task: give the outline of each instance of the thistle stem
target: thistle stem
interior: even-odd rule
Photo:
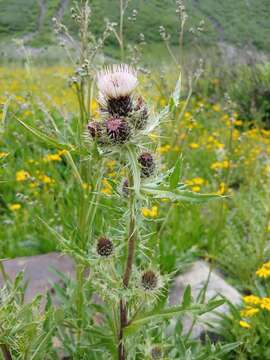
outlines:
[[[135,204],[135,196],[134,191],[130,190],[129,192],[130,206],[129,230],[128,233],[128,248],[126,264],[123,279],[123,284],[126,289],[128,286],[132,271],[132,267],[134,259],[135,252],[136,236],[136,227]],[[118,360],[125,360],[126,358],[125,350],[123,342],[124,337],[123,332],[124,327],[128,324],[127,313],[127,303],[125,303],[123,299],[120,299],[120,306],[119,304],[120,312],[120,328],[119,332],[118,355]],[[129,187],[132,188],[134,183],[132,174],[130,172],[129,179]]]
[[[135,250],[136,234],[136,227],[135,206],[135,196],[134,192],[130,190],[130,215],[129,224],[128,245],[128,251],[126,265],[123,280],[123,286],[128,287],[131,274],[132,270],[132,266],[134,257]],[[133,186],[133,179],[131,174],[129,177],[129,187],[132,188]]]

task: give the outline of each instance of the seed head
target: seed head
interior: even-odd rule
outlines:
[[[120,118],[110,117],[105,123],[106,131],[109,138],[113,143],[118,144],[122,144],[126,142],[129,139],[130,135],[130,128],[127,122],[124,120]]]
[[[155,289],[157,287],[158,283],[158,278],[157,274],[153,271],[152,270],[148,270],[143,273],[141,277],[141,281],[142,287],[146,290],[150,291]]]
[[[105,257],[107,257],[111,255],[113,251],[113,244],[111,240],[105,237],[101,237],[98,239],[97,246],[97,252],[100,256]]]
[[[157,346],[156,346],[152,348],[151,351],[151,358],[154,360],[162,359],[162,351],[161,347]]]
[[[99,122],[95,121],[90,121],[92,122],[89,122],[87,126],[89,133],[90,134],[92,138],[99,138],[101,135],[102,130],[101,128],[101,124]]]
[[[139,156],[138,161],[141,166],[141,173],[142,177],[149,177],[152,175],[153,175],[155,168],[155,163],[152,155],[148,152],[144,152]]]

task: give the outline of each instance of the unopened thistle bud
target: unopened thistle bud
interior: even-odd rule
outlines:
[[[101,237],[98,239],[97,246],[97,252],[100,256],[105,257],[107,257],[111,255],[113,251],[113,244],[111,240],[105,237]]]
[[[143,98],[141,96],[137,99],[132,118],[134,126],[137,130],[141,130],[145,128],[146,126],[149,115],[148,111],[147,106]]]
[[[108,136],[111,141],[112,142],[116,144],[122,144],[126,142],[129,139],[130,135],[130,127],[128,123],[124,120],[120,118],[110,117],[105,123],[106,131]]]
[[[95,139],[95,138],[99,138],[101,135],[102,130],[101,125],[99,122],[95,121],[90,121],[92,122],[89,122],[87,126],[89,133],[91,136],[91,137]]]
[[[154,360],[162,359],[162,351],[161,347],[157,346],[156,346],[152,348],[151,351],[151,358]]]
[[[143,273],[141,277],[141,284],[144,289],[145,290],[149,291],[153,290],[157,287],[158,283],[158,278],[157,274],[153,271],[152,270],[148,270]]]
[[[129,188],[128,190],[129,184],[128,179],[126,179],[123,181],[122,188],[122,195],[123,193],[124,197],[128,197],[129,195]]]
[[[144,152],[139,156],[138,161],[141,167],[141,173],[142,177],[149,177],[152,175],[153,175],[155,168],[155,163],[152,155],[148,152]]]

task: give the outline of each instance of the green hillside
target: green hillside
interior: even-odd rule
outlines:
[[[262,50],[270,51],[270,11],[269,0],[228,0],[224,1],[210,0],[186,0],[185,3],[188,10],[190,26],[196,26],[202,18],[205,22],[205,31],[201,41],[205,44],[212,44],[219,40],[228,42],[238,46],[252,45]],[[69,16],[69,11],[73,0],[0,0],[0,41],[16,37],[24,37],[33,46],[42,46],[53,42],[52,29],[52,17],[62,18],[65,23],[72,29],[73,25]],[[147,41],[153,43],[160,42],[159,26],[162,25],[172,33],[172,42],[177,42],[177,17],[175,11],[175,0],[131,0],[129,8],[129,16],[135,8],[138,12],[136,22],[126,21],[125,25],[128,30],[129,40],[134,41],[140,33],[144,34]],[[104,18],[108,18],[113,21],[118,21],[119,0],[92,0],[93,19],[92,26],[93,32],[99,33],[104,27]]]

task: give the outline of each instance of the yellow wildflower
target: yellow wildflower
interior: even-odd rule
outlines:
[[[103,179],[102,182],[103,186],[104,186],[101,190],[101,192],[107,195],[112,195],[113,191],[112,186],[107,179]]]
[[[220,185],[218,192],[219,195],[223,195],[226,191],[226,184],[223,182],[221,182]]]
[[[222,111],[221,110],[221,108],[220,104],[214,104],[212,107],[213,111],[218,112]]]
[[[162,107],[166,105],[167,103],[166,99],[165,98],[161,98],[159,101],[159,102]]]
[[[141,208],[141,214],[145,217],[156,218],[158,215],[158,208],[157,206],[153,206],[153,207],[149,209],[150,208]]]
[[[157,147],[157,152],[160,154],[164,154],[168,152],[172,149],[171,145],[167,144],[168,145],[164,145],[158,148]]]
[[[194,186],[191,188],[193,192],[199,192],[201,188],[199,187],[201,186]]]
[[[256,275],[259,277],[264,278],[266,278],[270,276],[270,261],[264,264],[256,271]]]
[[[261,309],[265,309],[269,311],[270,311],[270,298],[268,297],[264,297],[266,298],[262,298],[261,301],[260,305]]]
[[[84,190],[90,191],[92,187],[91,188],[91,184],[85,183],[84,182],[82,186]]]
[[[65,155],[68,151],[65,149],[58,151],[58,155],[60,156]]]
[[[244,328],[249,329],[251,328],[251,326],[248,322],[241,320],[240,322],[239,320],[239,325]]]
[[[20,182],[23,181],[27,180],[30,176],[28,172],[23,170],[21,170],[17,172],[16,175],[16,181]]]
[[[152,133],[148,135],[149,137],[152,141],[156,141],[158,139],[158,135],[154,133]]]
[[[7,157],[9,154],[10,153],[4,152],[0,152],[0,159]]]
[[[55,161],[61,161],[61,157],[60,157],[59,153],[55,154],[49,154],[42,159],[46,162]]]
[[[9,204],[9,209],[12,211],[16,211],[20,209],[21,208],[21,204],[15,203],[10,205]]]
[[[241,311],[240,313],[242,317],[252,317],[257,314],[260,310],[258,308],[248,307],[242,310]]]
[[[245,296],[244,295],[243,300],[246,304],[253,305],[259,305],[261,302],[261,298],[257,296],[253,295],[247,295],[249,296]]]
[[[114,160],[108,160],[106,163],[107,167],[108,167],[112,170],[115,166],[116,165],[116,161]]]
[[[211,165],[211,169],[216,170],[222,169],[226,169],[229,168],[230,164],[228,160],[223,160],[225,161],[217,162],[216,162]]]
[[[201,185],[205,183],[203,182],[205,182],[203,178],[197,177],[192,179],[193,183],[193,184],[197,185]]]
[[[243,124],[244,123],[240,120],[235,120],[234,124],[236,125],[234,126],[242,126]]]
[[[50,184],[54,182],[53,179],[52,179],[48,176],[44,174],[43,174],[39,176],[39,180],[43,182],[45,184]]]
[[[195,149],[199,148],[199,144],[195,143],[190,143],[189,146],[191,149]]]

